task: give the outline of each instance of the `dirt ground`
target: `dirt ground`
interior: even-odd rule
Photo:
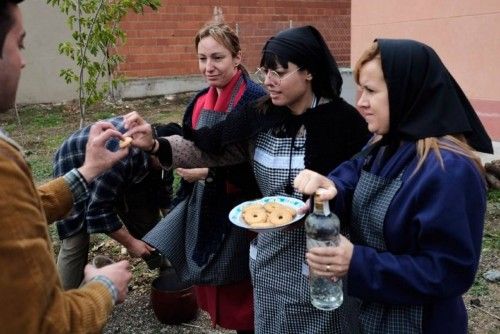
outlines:
[[[476,281],[472,288],[464,295],[465,302],[469,316],[469,333],[480,334],[487,334],[500,333],[500,282],[489,282],[483,278],[483,274],[490,270],[500,270],[500,203],[488,203],[487,216],[485,222],[485,241],[488,237],[488,242],[484,241],[482,254],[477,276]]]
[[[213,328],[207,314],[199,309],[196,319],[188,323],[184,323],[179,325],[167,325],[163,324],[156,318],[151,305],[151,283],[158,273],[150,271],[137,261],[133,261],[134,273],[135,278],[132,284],[132,290],[129,294],[126,301],[115,308],[103,332],[104,334],[119,333],[147,333],[151,334],[156,333],[235,333],[235,331]],[[138,274],[136,271],[143,272]]]

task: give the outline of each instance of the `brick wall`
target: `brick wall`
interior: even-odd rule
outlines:
[[[129,14],[121,24],[128,37],[127,43],[117,51],[127,59],[119,69],[125,76],[139,78],[174,76],[198,74],[196,55],[194,47],[194,34],[207,22],[213,20],[214,16],[221,16],[225,22],[238,31],[243,52],[243,63],[252,73],[260,61],[260,53],[265,41],[277,32],[291,26],[314,25],[323,35],[340,66],[349,67],[350,47],[350,20],[351,0],[278,0],[274,1],[258,0],[164,0],[161,8],[156,12],[148,10],[142,15]]]

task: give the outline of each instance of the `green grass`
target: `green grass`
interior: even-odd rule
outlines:
[[[500,190],[491,190],[489,191],[488,192],[488,201],[491,202],[496,203],[500,203]]]
[[[52,163],[46,159],[44,158],[37,157],[35,158],[28,158],[28,161],[32,169],[32,173],[34,178],[38,182],[42,182],[51,178],[52,174]]]
[[[485,227],[483,238],[483,252],[493,252],[500,253],[500,228],[496,222],[494,221],[498,221],[499,216],[500,212],[500,190],[490,190],[487,197],[488,201],[488,215],[490,216],[490,220],[486,222]]]
[[[96,120],[101,120],[108,119],[119,115],[116,112],[116,110],[110,109],[104,109],[106,110],[101,110],[96,112],[92,115],[92,119],[98,121]]]
[[[500,252],[500,231],[493,229],[486,229],[486,230],[483,236],[483,252],[490,251],[495,251]]]
[[[42,128],[60,127],[63,124],[64,120],[62,113],[63,107],[61,106],[40,106],[34,105],[21,108],[19,113],[20,115],[21,122],[25,130],[36,130]]]
[[[489,291],[488,286],[486,280],[478,275],[472,286],[468,292],[471,296],[478,297],[484,296],[489,294]]]
[[[51,136],[47,138],[46,139],[44,142],[45,145],[51,149],[56,148],[62,143],[67,136],[68,135],[65,131],[64,133],[55,133]],[[55,154],[55,149],[54,152]]]

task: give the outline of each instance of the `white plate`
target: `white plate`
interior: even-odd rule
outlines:
[[[259,233],[264,232],[277,231],[285,228],[298,221],[303,218],[305,214],[299,214],[298,210],[306,205],[304,202],[298,199],[282,196],[273,196],[271,197],[266,197],[262,198],[262,199],[244,202],[235,207],[230,211],[229,216],[230,221],[237,226]],[[242,212],[243,208],[251,204],[266,204],[272,202],[276,202],[290,207],[296,210],[297,214],[291,222],[287,224],[275,227],[257,228],[252,228],[250,225],[246,224],[242,217]]]

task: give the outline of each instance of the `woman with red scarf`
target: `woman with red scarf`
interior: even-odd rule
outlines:
[[[157,249],[169,259],[175,269],[178,276],[185,282],[195,284],[199,306],[210,314],[213,325],[235,330],[239,333],[253,333],[254,324],[252,288],[249,269],[249,244],[254,235],[231,224],[228,218],[228,214],[232,207],[244,201],[261,197],[249,163],[245,162],[234,166],[210,168],[176,169],[182,180],[176,201],[180,203],[164,220],[143,239]],[[187,108],[183,120],[183,136],[187,139],[192,139],[197,129],[213,126],[226,118],[229,113],[237,113],[243,110],[247,104],[266,94],[262,87],[250,80],[248,73],[241,64],[241,50],[238,37],[230,27],[221,23],[212,23],[199,30],[195,38],[199,69],[209,85],[197,94]],[[178,207],[185,203],[189,203],[185,210]],[[183,212],[179,216],[173,212]],[[189,210],[188,216],[183,214]]]

